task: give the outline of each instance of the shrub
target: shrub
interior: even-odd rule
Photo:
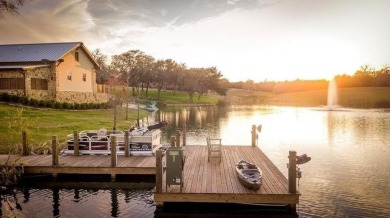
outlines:
[[[52,101],[48,101],[47,103],[47,107],[50,108],[54,108],[54,106],[55,102],[51,100]]]
[[[0,96],[0,100],[3,101],[8,102],[10,99],[10,95],[8,93],[4,92],[5,93],[1,93]]]
[[[70,107],[69,103],[65,102],[62,103],[62,108],[65,109],[69,109]]]
[[[78,103],[74,103],[74,109],[79,110],[80,108],[80,104]]]
[[[39,101],[36,99],[30,99],[30,105],[34,107],[37,107],[39,105]]]
[[[87,109],[87,104],[85,103],[81,103],[80,105],[80,109],[83,110]]]
[[[28,97],[24,96],[20,96],[19,99],[18,103],[26,105],[26,103],[27,105],[29,101]]]
[[[19,101],[19,96],[15,95],[10,95],[10,102],[18,103]]]
[[[47,101],[45,100],[39,100],[38,105],[38,106],[42,107],[46,107],[47,105]]]
[[[63,107],[62,103],[58,102],[55,102],[54,104],[54,108],[58,109],[62,109],[62,105]]]

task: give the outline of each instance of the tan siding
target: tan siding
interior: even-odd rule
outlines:
[[[75,59],[75,51],[72,51],[63,58],[64,62],[60,63],[57,68],[59,81],[58,84],[59,91],[84,92],[94,92],[95,77],[94,74],[94,66],[82,49],[78,49],[79,57],[78,63]],[[67,79],[68,74],[71,74],[72,79],[70,80]],[[83,81],[83,74],[86,74],[86,81]]]

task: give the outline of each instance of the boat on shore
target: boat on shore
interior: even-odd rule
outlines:
[[[154,112],[158,110],[158,106],[157,108],[156,103],[155,101],[151,101],[151,102],[143,107],[141,108],[150,112]]]
[[[262,182],[262,171],[255,165],[244,160],[240,160],[236,165],[236,170],[237,176],[241,184],[247,188],[256,190],[259,189]]]
[[[98,130],[91,130],[81,131],[78,138],[79,150],[79,154],[111,154],[111,137],[116,135],[117,141],[117,155],[124,155],[125,147],[126,146],[129,146],[130,155],[147,156],[151,156],[155,154],[155,151],[161,147],[161,131],[159,128],[163,127],[167,122],[161,122],[147,127],[139,128],[134,128],[129,131],[129,138],[128,140],[129,144],[125,145],[125,135],[123,131],[114,131],[108,130],[103,128]],[[70,133],[67,137],[67,146],[63,153],[67,154],[74,154],[74,135]]]

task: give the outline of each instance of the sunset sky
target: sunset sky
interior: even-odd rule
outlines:
[[[35,0],[21,8],[19,16],[6,15],[4,19],[0,19],[0,44],[81,41],[92,51],[97,48],[110,57],[131,50],[138,49],[158,59],[172,59],[189,67],[207,67],[216,66],[226,78],[233,82],[251,79],[255,81],[272,80],[313,79],[328,79],[337,74],[352,74],[362,65],[370,65],[377,69],[390,62],[390,0],[197,0],[65,0]]]

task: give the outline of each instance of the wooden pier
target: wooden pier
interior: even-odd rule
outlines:
[[[121,156],[117,156],[117,165],[114,167],[111,166],[111,155],[83,155],[79,156],[67,155],[58,155],[58,165],[52,165],[52,155],[30,155],[28,156],[12,155],[10,157],[10,161],[17,160],[17,163],[23,164],[25,173],[30,174],[102,174],[117,175],[121,174],[126,175],[155,175],[155,160],[156,160],[155,156],[133,156],[129,157]],[[0,163],[5,163],[9,155],[0,155]]]
[[[250,146],[224,146],[222,150],[222,160],[212,160],[208,161],[208,152],[206,146],[187,146],[182,149],[184,149],[185,161],[183,173],[184,184],[181,192],[179,185],[170,185],[166,189],[164,172],[161,177],[162,179],[161,189],[160,191],[157,183],[154,198],[156,202],[162,204],[166,202],[198,202],[221,203],[285,204],[294,207],[299,201],[299,193],[290,193],[287,179],[258,147]],[[236,175],[235,168],[236,163],[243,159],[255,164],[260,167],[263,172],[263,178],[261,187],[257,191],[248,189],[241,185]]]
[[[296,189],[297,170],[296,165],[296,151],[289,151],[288,179],[284,176],[266,155],[255,145],[256,131],[256,126],[252,126],[252,146],[222,146],[222,151],[219,155],[218,160],[209,157],[209,146],[195,145],[186,145],[184,127],[182,146],[180,142],[181,133],[177,131],[176,136],[171,136],[171,146],[180,151],[179,153],[184,155],[184,165],[180,165],[180,185],[169,183],[169,187],[166,178],[168,169],[167,162],[164,154],[170,151],[157,150],[155,156],[121,156],[116,154],[116,136],[111,137],[112,147],[110,155],[76,155],[58,155],[58,144],[56,135],[52,139],[52,147],[53,155],[0,155],[0,164],[4,164],[9,157],[10,163],[23,164],[25,174],[52,174],[54,178],[59,174],[92,174],[111,175],[111,180],[115,180],[116,175],[150,175],[156,177],[156,186],[154,190],[154,199],[159,206],[169,202],[218,203],[268,204],[287,205],[294,211],[299,201],[299,194]],[[261,188],[257,190],[250,190],[240,184],[235,171],[235,164],[241,160],[246,160],[258,166],[263,171]]]

